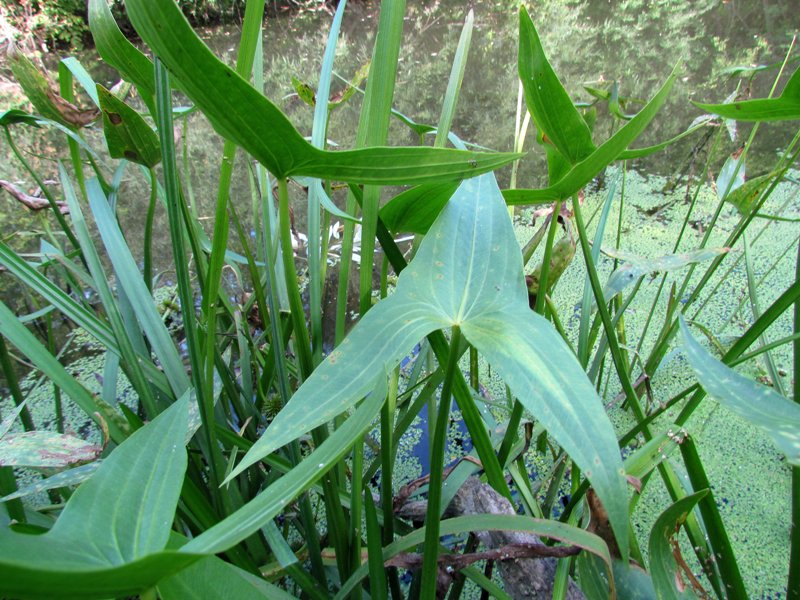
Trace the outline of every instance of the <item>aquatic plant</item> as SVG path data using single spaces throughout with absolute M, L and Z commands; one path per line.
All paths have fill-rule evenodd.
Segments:
M 597 140 L 593 107 L 576 107 L 550 64 L 530 15 L 520 9 L 518 71 L 525 103 L 547 161 L 548 184 L 540 189 L 500 189 L 492 171 L 523 158 L 520 152 L 473 151 L 450 131 L 472 36 L 472 15 L 464 24 L 437 126 L 423 125 L 393 110 L 392 101 L 405 4 L 384 0 L 353 150 L 330 150 L 327 140 L 331 72 L 345 1 L 336 9 L 316 91 L 300 90 L 315 110 L 310 142 L 261 91 L 263 0 L 248 0 L 236 67 L 221 62 L 199 39 L 172 0 L 126 0 L 127 15 L 154 57 L 152 61 L 120 34 L 105 0 L 89 0 L 90 25 L 99 53 L 127 84 L 111 91 L 96 83 L 74 58 L 60 63 L 58 92 L 29 60 L 16 56 L 13 67 L 37 114 L 10 109 L 0 114 L 6 142 L 43 192 L 59 228 L 33 262 L 2 241 L 0 264 L 41 300 L 42 311 L 22 316 L 0 303 L 0 362 L 17 409 L 0 430 L 0 487 L 4 508 L 0 533 L 0 594 L 11 597 L 312 597 L 460 597 L 466 580 L 500 598 L 508 594 L 474 565 L 477 560 L 518 561 L 547 556 L 547 589 L 559 598 L 576 586 L 591 598 L 618 595 L 748 597 L 737 559 L 689 422 L 707 393 L 769 434 L 789 461 L 798 491 L 798 413 L 771 353 L 793 344 L 797 382 L 799 278 L 761 309 L 763 294 L 750 257 L 752 223 L 795 218 L 768 204 L 798 155 L 797 135 L 768 176 L 744 181 L 744 158 L 757 131 L 719 174 L 717 205 L 696 245 L 688 247 L 684 234 L 697 215 L 695 201 L 686 208 L 679 237 L 668 253 L 649 258 L 626 249 L 622 210 L 617 211 L 616 244 L 604 249 L 617 189 L 613 182 L 590 230 L 581 201 L 584 188 L 614 162 L 658 152 L 677 140 L 728 118 L 767 121 L 800 119 L 797 70 L 778 97 L 699 106 L 713 114 L 668 141 L 641 149 L 633 146 L 664 104 L 680 70 L 678 66 L 634 115 L 614 89 L 596 93 L 620 124 L 605 141 Z M 63 430 L 62 396 L 75 403 L 105 434 L 107 448 L 78 443 L 81 462 L 103 451 L 103 460 L 75 467 L 21 490 L 9 465 L 54 466 L 30 460 L 30 438 L 46 451 L 74 443 L 63 433 L 43 436 L 28 411 L 7 344 L 23 354 L 53 387 L 55 416 Z M 191 182 L 181 175 L 174 125 L 187 111 L 173 107 L 174 86 L 224 139 L 212 234 L 208 236 L 189 202 Z M 752 319 L 731 344 L 702 321 L 722 265 L 741 240 Z M 90 391 L 58 358 L 51 327 L 54 311 L 64 315 L 105 350 L 101 393 Z M 17 149 L 13 131 L 22 127 L 52 127 L 68 140 L 71 160 L 59 166 L 61 201 Z M 118 218 L 122 174 L 134 162 L 150 180 L 142 263 L 137 261 Z M 411 483 L 396 477 L 395 462 L 403 434 L 418 415 L 427 417 L 430 473 Z M 680 329 L 698 382 L 656 403 L 651 387 Z M 640 492 L 660 480 L 671 497 L 644 540 L 632 528 Z M 555 299 L 564 271 L 576 265 L 585 270 L 573 337 Z M 230 193 L 234 161 L 246 154 L 256 234 L 250 237 Z M 299 273 L 289 193 L 290 181 L 308 190 L 306 267 Z M 170 238 L 176 281 L 175 298 L 160 298 L 151 250 L 157 234 Z M 468 478 L 496 505 L 513 502 L 520 512 L 448 513 Z M 625 316 L 647 276 L 663 272 L 641 331 L 630 331 Z M 539 206 L 546 222 L 521 251 L 510 216 L 514 206 Z M 452 465 L 444 464 L 454 399 L 471 442 L 468 456 Z M 328 268 L 338 268 L 334 348 L 326 348 L 322 299 Z M 483 530 L 524 532 L 549 541 L 476 550 Z M 391 118 L 397 118 L 416 134 L 435 133 L 433 146 L 387 147 Z M 774 392 L 730 372 L 731 366 L 763 355 Z M 357 231 L 360 235 L 357 322 L 348 333 L 348 297 Z M 96 119 L 115 169 L 111 177 L 83 131 Z M 800 594 L 800 531 L 792 529 L 788 593 Z M 331 216 L 346 222 L 338 265 L 327 265 Z M 241 300 L 229 298 L 223 275 L 227 269 L 249 279 L 253 292 Z M 794 332 L 770 343 L 763 336 L 795 306 Z M 738 210 L 735 225 L 720 243 L 715 224 L 729 206 Z M 423 236 L 409 260 L 394 238 L 410 230 Z M 21 498 L 47 489 L 53 506 L 36 512 Z M 135 397 L 136 410 L 118 401 L 116 383 L 124 375 Z M 625 409 L 615 428 L 603 402 L 618 393 Z M 507 402 L 499 409 L 482 384 L 501 379 Z M 689 333 L 688 324 L 701 331 L 722 355 L 718 362 Z M 525 457 L 532 446 L 549 472 L 531 473 Z M 153 215 L 160 205 L 168 215 L 168 232 L 153 231 Z M 421 519 L 402 519 L 412 497 L 423 503 Z M 382 186 L 407 187 L 381 208 Z M 330 200 L 336 187 L 348 190 L 344 210 Z M 74 81 L 94 108 L 75 105 Z M 44 343 L 26 324 L 44 320 Z M 615 262 L 604 285 L 603 253 Z M 8 433 L 17 416 L 29 435 Z M 401 583 L 400 566 L 413 571 L 409 585 Z M 684 532 L 695 558 L 675 541 Z M 236 234 L 241 253 L 231 251 L 230 231 Z M 757 407 L 742 399 L 758 393 Z

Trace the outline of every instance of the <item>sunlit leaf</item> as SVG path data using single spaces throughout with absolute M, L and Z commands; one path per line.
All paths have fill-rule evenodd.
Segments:
M 464 335 L 485 357 L 522 403 L 543 425 L 587 475 L 608 511 L 615 531 L 623 545 L 627 539 L 627 496 L 616 438 L 600 399 L 570 350 L 546 320 L 530 311 L 522 271 L 522 256 L 494 176 L 488 175 L 463 182 L 429 231 L 411 264 L 401 273 L 395 292 L 372 308 L 302 386 L 234 470 L 231 477 L 316 426 L 326 423 L 355 403 L 372 387 L 374 373 L 391 369 L 429 332 L 454 326 L 461 327 Z
M 726 196 L 725 200 L 736 208 L 742 216 L 748 216 L 752 211 L 756 203 L 763 193 L 772 183 L 777 175 L 776 173 L 769 173 L 745 181 L 733 191 Z
M 800 68 L 798 68 L 787 82 L 781 95 L 776 98 L 764 98 L 720 104 L 709 104 L 693 102 L 697 107 L 709 113 L 717 114 L 722 117 L 739 121 L 750 121 L 754 122 L 765 121 L 795 120 L 800 119 Z
M 681 328 L 686 354 L 698 380 L 707 393 L 727 408 L 753 425 L 759 428 L 772 438 L 773 443 L 792 465 L 800 466 L 800 405 L 782 396 L 771 389 L 737 373 L 712 356 L 692 337 L 685 322 L 681 318 Z
M 215 56 L 194 32 L 173 0 L 130 0 L 126 5 L 127 12 L 137 31 L 173 74 L 181 81 L 183 90 L 203 111 L 219 134 L 241 146 L 278 177 L 302 175 L 334 180 L 379 184 L 418 184 L 446 179 L 457 180 L 487 172 L 518 158 L 518 154 L 472 152 L 424 147 L 404 148 L 378 147 L 336 152 L 319 150 L 307 142 L 284 115 L 279 108 Z
M 519 76 L 523 86 L 527 106 L 537 127 L 571 164 L 576 164 L 587 158 L 595 149 L 588 126 L 575 107 L 548 61 L 532 21 L 523 5 L 520 9 L 520 34 L 518 64 Z

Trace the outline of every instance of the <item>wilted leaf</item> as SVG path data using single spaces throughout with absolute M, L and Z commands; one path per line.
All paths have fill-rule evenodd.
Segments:
M 27 432 L 6 434 L 0 441 L 0 466 L 7 466 L 41 468 L 62 468 L 96 459 L 103 448 L 73 436 L 45 431 L 31 431 Z

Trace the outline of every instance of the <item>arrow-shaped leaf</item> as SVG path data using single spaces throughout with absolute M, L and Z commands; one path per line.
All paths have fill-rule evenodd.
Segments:
M 396 365 L 425 335 L 437 329 L 460 327 L 464 334 L 502 376 L 525 407 L 533 413 L 588 476 L 609 513 L 618 540 L 627 541 L 626 488 L 615 434 L 596 392 L 573 355 L 548 322 L 530 310 L 523 275 L 521 254 L 500 191 L 492 174 L 463 181 L 428 233 L 411 264 L 401 273 L 394 293 L 371 309 L 303 385 L 231 474 L 231 478 L 290 441 L 348 409 L 371 388 L 376 374 Z
M 532 21 L 525 7 L 521 5 L 518 65 L 519 76 L 524 90 L 527 106 L 537 127 L 568 161 L 572 164 L 580 162 L 592 153 L 595 149 L 588 126 L 576 108 L 548 61 Z
M 173 0 L 129 0 L 126 4 L 127 13 L 138 33 L 181 83 L 183 90 L 207 116 L 216 130 L 224 137 L 237 143 L 279 178 L 299 175 L 353 182 L 377 184 L 417 184 L 445 180 L 457 180 L 488 172 L 521 156 L 517 154 L 474 152 L 424 147 L 406 148 L 379 147 L 337 152 L 318 150 L 305 140 L 278 107 L 217 58 L 194 32 Z
M 49 598 L 60 597 L 106 598 L 130 595 L 154 585 L 159 579 L 188 565 L 200 557 L 165 551 L 187 463 L 184 439 L 187 427 L 188 395 L 174 405 L 115 449 L 91 478 L 76 490 L 53 527 L 47 533 L 35 536 L 17 533 L 9 529 L 0 529 L 0 596 Z

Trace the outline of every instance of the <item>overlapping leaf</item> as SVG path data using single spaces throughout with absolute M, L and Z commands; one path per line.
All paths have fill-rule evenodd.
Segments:
M 504 378 L 515 395 L 552 434 L 587 475 L 608 510 L 615 531 L 623 546 L 627 539 L 626 494 L 622 465 L 613 429 L 595 391 L 568 348 L 546 320 L 530 311 L 523 276 L 521 254 L 497 184 L 490 174 L 463 182 L 429 231 L 416 256 L 400 276 L 395 292 L 367 313 L 338 348 L 320 366 L 302 386 L 233 472 L 232 477 L 283 445 L 348 409 L 371 388 L 374 374 L 392 367 L 426 335 L 434 330 L 458 326 L 469 340 Z
M 9 529 L 0 529 L 0 596 L 19 598 L 103 598 L 130 595 L 151 587 L 160 579 L 187 566 L 199 558 L 190 554 L 165 551 L 187 463 L 186 452 L 183 445 L 187 427 L 188 395 L 186 399 L 178 402 L 148 425 L 135 433 L 103 462 L 93 477 L 76 490 L 50 532 L 36 536 L 17 533 Z
M 697 107 L 709 113 L 713 113 L 725 118 L 740 121 L 749 121 L 754 122 L 765 121 L 800 120 L 800 68 L 798 68 L 787 82 L 781 95 L 776 98 L 764 98 L 720 104 L 710 104 L 693 102 Z
M 136 30 L 180 82 L 184 91 L 207 116 L 216 130 L 224 137 L 237 143 L 269 169 L 277 177 L 300 175 L 354 182 L 381 184 L 414 184 L 448 179 L 455 180 L 473 176 L 489 171 L 518 158 L 517 154 L 471 152 L 423 147 L 409 148 L 393 148 L 381 147 L 339 152 L 332 152 L 316 149 L 306 141 L 276 106 L 215 56 L 195 34 L 173 0 L 130 0 L 125 7 Z
M 681 329 L 686 353 L 698 380 L 709 396 L 713 397 L 730 410 L 768 434 L 777 448 L 786 456 L 789 463 L 800 467 L 800 406 L 769 388 L 739 374 L 711 356 L 691 335 L 685 322 L 681 319 Z

